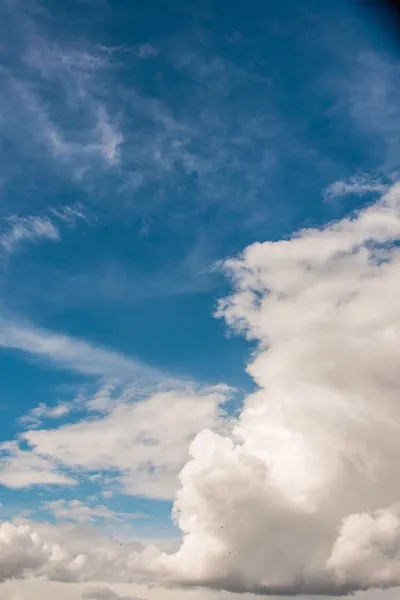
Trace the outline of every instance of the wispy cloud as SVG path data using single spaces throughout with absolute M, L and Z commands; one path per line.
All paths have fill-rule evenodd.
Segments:
M 389 189 L 389 185 L 383 183 L 381 179 L 367 174 L 359 174 L 346 179 L 338 180 L 326 187 L 323 191 L 323 196 L 326 201 L 329 201 L 339 197 L 350 195 L 356 195 L 360 196 L 369 193 L 374 193 L 383 194 Z
M 25 243 L 37 243 L 41 241 L 59 242 L 61 238 L 61 234 L 59 224 L 70 226 L 75 225 L 78 220 L 82 220 L 87 223 L 91 222 L 85 211 L 80 205 L 73 205 L 71 206 L 62 206 L 56 209 L 51 208 L 47 215 L 37 216 L 30 215 L 26 216 L 11 215 L 0 219 L 0 246 L 3 251 L 8 254 L 13 254 L 22 248 Z
M 60 240 L 60 234 L 58 229 L 54 223 L 47 217 L 30 216 L 24 217 L 19 217 L 14 215 L 2 220 L 6 225 L 5 229 L 0 230 L 0 245 L 4 251 L 10 254 L 19 249 L 24 242 L 36 242 L 45 240 L 56 241 Z
M 20 424 L 30 428 L 33 427 L 37 427 L 42 424 L 44 419 L 58 419 L 67 416 L 76 406 L 80 406 L 74 401 L 70 402 L 61 402 L 54 406 L 49 406 L 45 403 L 41 403 L 37 406 L 30 410 L 27 414 L 22 416 L 19 420 Z
M 148 43 L 143 43 L 145 44 L 140 44 L 136 46 L 135 50 L 138 57 L 142 59 L 145 59 L 156 56 L 158 54 L 158 50 L 152 45 Z
M 101 520 L 105 521 L 118 522 L 145 518 L 145 515 L 139 513 L 119 512 L 113 511 L 104 505 L 85 503 L 79 500 L 71 500 L 69 501 L 62 499 L 53 501 L 45 502 L 41 508 L 48 511 L 52 512 L 57 519 L 61 521 L 70 521 L 78 523 L 88 523 Z
M 92 215 L 89 216 L 87 210 L 80 204 L 79 203 L 69 206 L 63 206 L 56 208 L 51 208 L 50 211 L 53 215 L 62 221 L 70 225 L 74 225 L 77 221 L 82 220 L 87 223 L 91 223 L 93 219 Z
M 20 321 L 2 316 L 0 320 L 0 347 L 22 351 L 28 355 L 42 360 L 55 367 L 72 371 L 86 375 L 92 375 L 102 377 L 116 377 L 122 380 L 136 381 L 142 385 L 167 380 L 168 376 L 160 370 L 148 366 L 133 358 L 127 357 L 120 353 L 93 345 L 86 341 L 61 334 L 57 334 L 38 327 L 26 321 Z
M 48 151 L 50 157 L 71 170 L 71 174 L 79 180 L 93 166 L 99 166 L 99 161 L 111 167 L 119 163 L 118 149 L 123 139 L 122 134 L 111 120 L 106 107 L 99 102 L 82 99 L 84 103 L 91 102 L 86 108 L 88 112 L 85 122 L 81 123 L 77 122 L 76 117 L 72 117 L 72 122 L 80 129 L 68 130 L 52 118 L 50 108 L 46 108 L 46 102 L 38 95 L 33 86 L 25 82 L 10 78 L 8 82 L 11 99 L 18 98 L 14 111 L 14 118 L 19 121 L 18 129 L 22 126 L 29 133 L 32 141 Z
M 12 5 L 8 3 L 5 9 L 12 25 L 13 66 L 5 62 L 2 68 L 2 90 L 0 94 L 0 105 L 9 118 L 0 122 L 4 133 L 22 147 L 25 154 L 32 155 L 38 147 L 68 174 L 76 179 L 80 179 L 92 169 L 100 166 L 112 168 L 119 164 L 119 147 L 123 139 L 115 114 L 111 115 L 107 100 L 102 92 L 101 75 L 109 68 L 111 57 L 99 46 L 63 42 L 48 37 L 35 20 L 19 4 Z
M 341 99 L 339 106 L 344 109 L 357 133 L 369 142 L 370 155 L 376 165 L 387 172 L 397 168 L 400 145 L 400 111 L 398 103 L 398 84 L 400 72 L 400 65 L 388 56 L 370 49 L 362 52 L 358 50 L 349 75 L 339 86 Z

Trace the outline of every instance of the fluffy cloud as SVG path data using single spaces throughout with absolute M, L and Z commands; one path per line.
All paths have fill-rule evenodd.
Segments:
M 375 205 L 321 230 L 303 230 L 287 241 L 253 244 L 237 259 L 228 261 L 226 267 L 235 282 L 235 293 L 220 303 L 218 313 L 231 326 L 259 342 L 258 352 L 248 369 L 259 389 L 247 398 L 231 438 L 203 430 L 191 445 L 192 459 L 181 472 L 182 487 L 175 501 L 175 517 L 185 537 L 177 554 L 165 557 L 165 563 L 184 581 L 233 590 L 283 594 L 314 593 L 334 594 L 376 586 L 392 586 L 400 584 L 399 518 L 397 506 L 400 496 L 400 485 L 397 474 L 400 455 L 399 436 L 400 410 L 398 401 L 400 345 L 400 253 L 397 243 L 400 237 L 400 185 L 395 186 Z
M 53 581 L 73 582 L 88 581 L 131 581 L 133 576 L 138 580 L 143 569 L 149 571 L 148 565 L 154 562 L 153 557 L 158 555 L 159 551 L 155 548 L 148 547 L 144 549 L 136 542 L 122 544 L 96 536 L 90 529 L 83 533 L 81 528 L 57 526 L 57 528 L 38 524 L 23 523 L 15 524 L 6 522 L 0 525 L 0 566 L 1 580 L 20 579 L 33 575 Z
M 31 429 L 21 434 L 21 441 L 28 445 L 31 450 L 22 450 L 15 442 L 2 445 L 5 456 L 0 482 L 10 487 L 27 487 L 34 484 L 45 483 L 65 484 L 74 482 L 73 472 L 88 473 L 117 473 L 117 479 L 123 486 L 126 493 L 164 499 L 173 498 L 178 484 L 178 473 L 188 458 L 188 446 L 198 431 L 205 427 L 219 429 L 226 425 L 221 407 L 228 397 L 229 389 L 224 386 L 216 386 L 198 391 L 190 387 L 155 393 L 139 401 L 133 391 L 127 388 L 118 396 L 113 398 L 107 390 L 86 401 L 85 409 L 92 415 L 90 421 L 85 417 L 78 422 L 49 429 Z

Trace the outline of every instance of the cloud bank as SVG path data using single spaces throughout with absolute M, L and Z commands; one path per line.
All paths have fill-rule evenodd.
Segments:
M 154 548 L 133 551 L 118 546 L 118 559 L 104 558 L 97 543 L 81 553 L 76 545 L 58 555 L 45 531 L 38 539 L 32 525 L 4 524 L 0 541 L 0 562 L 4 579 L 25 576 L 26 570 L 56 580 L 94 581 L 100 572 L 104 581 L 123 581 L 137 573 L 182 585 L 199 585 L 232 591 L 282 595 L 313 594 L 339 595 L 359 590 L 400 585 L 400 482 L 397 475 L 400 456 L 399 436 L 400 336 L 400 185 L 395 185 L 376 204 L 324 228 L 302 230 L 288 240 L 252 244 L 241 256 L 224 264 L 235 285 L 234 293 L 219 303 L 217 316 L 224 318 L 229 326 L 259 343 L 248 371 L 259 387 L 246 399 L 231 434 L 203 429 L 190 445 L 191 458 L 180 473 L 181 486 L 175 498 L 173 515 L 183 534 L 180 550 L 170 555 Z M 79 441 L 80 426 L 73 425 L 54 432 L 31 431 L 24 437 L 40 456 L 49 456 L 57 448 L 57 461 L 82 462 L 76 446 L 68 441 L 67 434 L 75 433 Z

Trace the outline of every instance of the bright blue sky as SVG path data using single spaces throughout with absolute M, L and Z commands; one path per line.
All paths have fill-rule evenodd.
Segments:
M 230 283 L 215 265 L 252 242 L 285 238 L 299 228 L 335 220 L 369 200 L 368 196 L 323 193 L 335 181 L 367 176 L 387 182 L 396 176 L 400 146 L 400 73 L 397 42 L 372 10 L 350 2 L 239 2 L 142 2 L 91 0 L 29 2 L 6 0 L 1 3 L 0 17 L 0 218 L 0 438 L 7 443 L 27 428 L 53 429 L 70 422 L 87 422 L 87 404 L 79 404 L 57 421 L 43 414 L 43 423 L 26 425 L 17 420 L 42 403 L 51 408 L 84 396 L 87 400 L 112 379 L 123 389 L 132 384 L 150 391 L 168 378 L 191 381 L 196 389 L 222 383 L 238 388 L 231 406 L 237 406 L 244 390 L 253 386 L 244 369 L 251 349 L 243 338 L 227 335 L 225 323 L 212 317 L 218 299 L 229 291 Z M 48 502 L 73 499 L 112 510 L 147 513 L 137 526 L 145 536 L 169 535 L 170 499 L 140 498 L 114 481 L 112 498 L 100 498 L 108 484 L 89 481 L 97 468 L 82 470 L 75 486 L 7 485 L 0 492 L 5 518 L 27 509 L 48 516 Z M 104 476 L 121 476 L 116 465 L 115 470 L 97 469 Z M 43 467 L 17 467 L 26 475 Z M 134 391 L 128 401 L 138 401 Z

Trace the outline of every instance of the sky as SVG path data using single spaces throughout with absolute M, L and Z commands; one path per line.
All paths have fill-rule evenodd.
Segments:
M 357 600 L 395 600 L 400 590 L 399 375 L 400 295 L 400 41 L 387 16 L 370 3 L 342 0 L 195 2 L 188 0 L 133 2 L 126 0 L 2 0 L 0 16 L 0 600 L 173 600 L 250 600 L 258 597 L 323 599 L 354 594 Z

